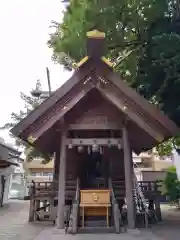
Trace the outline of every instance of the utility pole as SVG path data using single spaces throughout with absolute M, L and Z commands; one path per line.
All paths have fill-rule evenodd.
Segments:
M 37 97 L 43 100 L 44 100 L 49 97 L 52 93 L 51 86 L 50 76 L 50 72 L 47 66 L 46 68 L 47 79 L 48 85 L 48 91 L 44 91 L 40 89 L 37 89 L 37 83 L 36 85 L 36 89 L 35 89 L 31 91 L 31 95 L 34 97 Z
M 50 77 L 50 73 L 48 67 L 46 67 L 47 79 L 48 83 L 49 95 L 50 96 L 52 92 L 51 91 L 51 86 Z

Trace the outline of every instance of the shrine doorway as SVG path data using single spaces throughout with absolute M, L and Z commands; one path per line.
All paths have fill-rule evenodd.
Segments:
M 109 167 L 109 163 L 105 157 L 105 153 L 100 151 L 89 152 L 87 151 L 81 157 L 81 164 L 79 177 L 80 177 L 81 188 L 84 189 L 89 189 L 104 188 L 108 188 Z

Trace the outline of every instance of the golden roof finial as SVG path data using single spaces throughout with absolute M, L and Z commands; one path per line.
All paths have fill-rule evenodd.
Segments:
M 33 144 L 36 140 L 37 139 L 32 136 L 29 136 L 28 139 L 27 139 L 30 144 Z
M 105 38 L 105 33 L 103 32 L 101 32 L 95 29 L 96 30 L 94 30 L 87 32 L 86 36 L 89 38 L 95 38 L 100 39 L 98 38 L 103 39 Z

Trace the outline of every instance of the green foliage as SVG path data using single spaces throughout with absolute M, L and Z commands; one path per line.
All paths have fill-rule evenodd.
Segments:
M 86 55 L 86 32 L 92 29 L 97 28 L 102 31 L 106 32 L 107 48 L 107 56 L 114 60 L 121 56 L 121 53 L 125 50 L 133 50 L 134 55 L 133 59 L 136 63 L 136 58 L 137 54 L 135 50 L 141 48 L 141 41 L 145 44 L 147 32 L 146 31 L 150 23 L 157 19 L 158 16 L 164 14 L 165 5 L 166 5 L 164 0 L 154 1 L 148 0 L 140 1 L 124 0 L 120 1 L 116 0 L 84 0 L 78 1 L 72 0 L 64 15 L 63 23 L 56 25 L 56 32 L 51 37 L 49 44 L 54 50 L 53 58 L 61 63 L 64 63 L 64 55 L 78 61 Z M 133 74 L 134 65 L 131 64 Z M 129 55 L 130 61 L 130 63 L 132 59 Z
M 116 63 L 115 70 L 120 73 L 125 80 L 142 95 L 151 102 L 155 104 L 180 126 L 180 48 L 180 0 L 120 0 L 71 0 L 67 9 L 64 14 L 63 22 L 60 24 L 55 23 L 56 30 L 49 41 L 49 45 L 53 50 L 53 59 L 63 64 L 66 68 L 71 69 L 71 62 L 78 61 L 86 55 L 86 32 L 92 29 L 96 28 L 106 33 L 107 49 L 106 56 Z M 180 139 L 178 136 L 156 147 L 161 156 L 171 154 L 173 144 L 180 146 Z
M 144 55 L 140 61 L 140 70 L 138 74 L 138 77 L 134 85 L 146 98 L 150 100 L 155 95 L 160 108 L 172 119 L 180 126 L 180 102 L 179 98 L 180 90 L 180 35 L 176 33 L 162 33 L 164 34 L 154 36 L 151 38 L 151 42 L 146 50 Z M 171 25 L 168 26 L 171 27 Z
M 169 168 L 168 169 L 166 175 L 166 176 L 163 182 L 165 191 L 164 194 L 166 194 L 171 202 L 173 202 L 178 203 L 180 198 L 180 181 L 178 181 L 176 172 L 176 168 L 173 166 Z
M 21 92 L 20 95 L 21 98 L 24 102 L 24 109 L 19 111 L 18 113 L 12 112 L 11 115 L 11 121 L 7 123 L 3 126 L 0 129 L 8 129 L 8 130 L 12 128 L 24 118 L 34 109 L 40 104 L 40 99 L 36 97 L 32 97 L 32 96 Z M 21 146 L 25 147 L 26 158 L 28 161 L 32 161 L 34 157 L 41 157 L 47 160 L 46 161 L 46 162 L 50 160 L 49 156 L 45 155 L 38 151 L 38 149 L 34 148 L 33 147 L 17 138 L 15 138 L 17 147 L 18 146 Z M 37 91 L 41 91 L 41 84 L 39 80 L 38 80 L 36 84 L 36 88 L 33 90 Z M 12 134 L 11 136 L 14 138 L 14 137 Z
M 159 156 L 164 157 L 162 156 L 167 156 L 171 155 L 173 148 L 174 147 L 172 143 L 172 139 L 169 140 L 158 145 L 157 144 L 156 151 L 157 151 Z
M 31 146 L 27 145 L 26 148 L 26 152 L 25 150 L 26 155 L 26 159 L 29 163 L 30 162 L 34 159 L 38 157 L 38 158 L 42 158 L 42 163 L 44 164 L 49 162 L 51 158 L 49 155 L 42 153 L 36 148 L 35 148 Z
M 24 118 L 36 107 L 39 105 L 39 100 L 38 98 L 34 98 L 29 95 L 26 94 L 22 92 L 20 93 L 20 97 L 24 102 L 24 109 L 19 111 L 20 112 L 14 113 L 16 112 L 12 112 L 10 118 L 11 120 L 0 127 L 1 130 L 5 130 L 6 129 L 10 130 L 12 128 Z M 18 146 L 23 146 L 28 147 L 27 143 L 21 141 L 20 139 L 16 138 L 11 134 L 11 137 L 15 138 L 17 147 Z

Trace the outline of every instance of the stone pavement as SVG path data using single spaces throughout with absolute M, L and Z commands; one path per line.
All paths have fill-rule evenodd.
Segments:
M 48 228 L 50 229 L 45 229 L 37 236 L 36 236 L 34 240 L 42 240 L 46 239 L 51 240 L 95 240 L 93 239 L 102 240 L 165 240 L 162 238 L 156 237 L 156 236 L 151 233 L 153 232 L 148 231 L 144 231 L 140 232 L 139 230 L 135 230 L 131 232 L 118 234 L 85 234 L 69 235 L 62 233 L 62 231 L 56 229 Z
M 24 201 L 19 201 L 13 200 L 15 201 L 11 201 L 2 208 L 0 208 L 0 240 L 32 240 L 41 232 L 44 227 L 44 226 L 38 224 L 38 225 L 29 224 L 28 221 L 28 210 L 29 206 L 28 202 Z
M 41 223 L 36 223 L 32 224 L 28 223 L 28 213 L 29 203 L 26 201 L 10 201 L 9 204 L 4 206 L 0 211 L 0 240 L 42 240 L 46 239 L 51 240 L 72 240 L 70 239 L 79 240 L 85 240 L 83 239 L 89 240 L 93 239 L 104 240 L 117 240 L 115 239 L 122 240 L 162 240 L 159 238 L 157 238 L 150 232 L 143 233 L 137 230 L 130 233 L 120 234 L 96 234 L 96 236 L 93 234 L 84 234 L 70 235 L 64 234 L 59 230 Z
M 162 205 L 161 205 L 163 221 L 157 225 L 154 225 L 152 228 L 153 233 L 157 236 L 161 237 L 164 240 L 176 240 L 180 239 L 180 209 L 178 209 L 175 207 L 169 206 L 168 204 L 164 204 Z
M 66 235 L 61 231 L 41 222 L 32 224 L 28 223 L 28 217 L 29 203 L 26 201 L 12 201 L 7 205 L 6 205 L 1 209 L 0 207 L 0 240 L 42 240 L 46 239 L 51 240 L 92 240 L 96 239 L 101 240 L 148 240 L 175 240 L 179 239 L 180 233 L 180 211 L 168 206 L 168 205 L 163 208 L 163 219 L 162 223 L 147 230 L 140 230 L 132 231 L 127 233 L 115 234 L 88 234 Z

